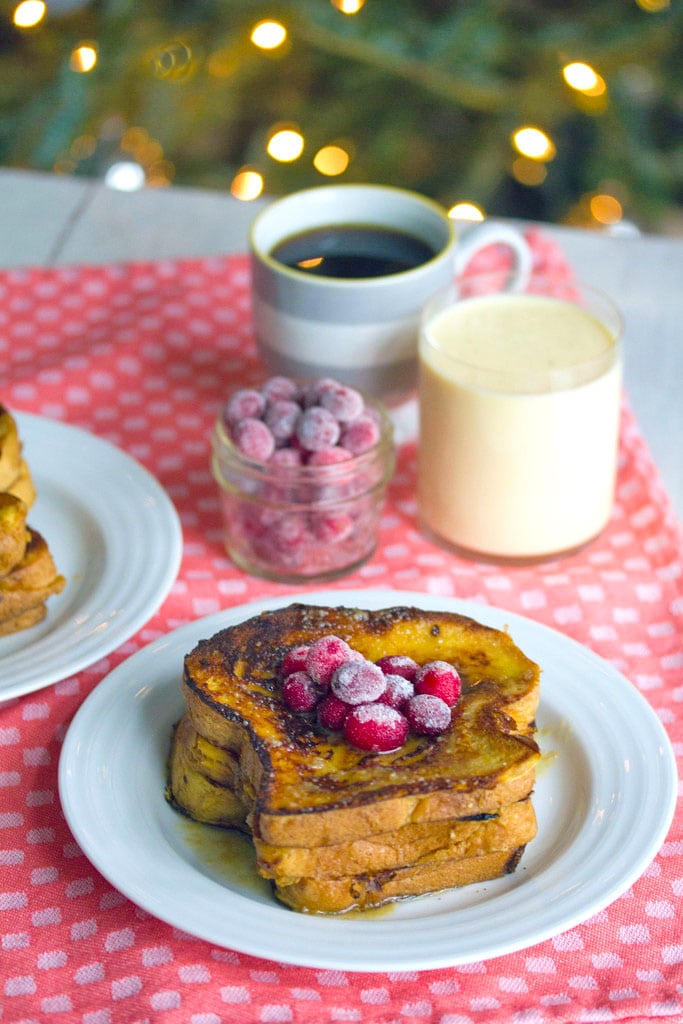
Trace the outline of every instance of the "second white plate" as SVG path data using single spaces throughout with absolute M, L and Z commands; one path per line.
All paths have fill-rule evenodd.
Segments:
M 274 960 L 310 966 L 362 971 L 413 970 L 468 963 L 522 949 L 574 926 L 617 898 L 637 879 L 660 847 L 673 817 L 677 786 L 675 761 L 666 733 L 649 705 L 623 676 L 588 650 L 557 632 L 519 616 L 478 604 L 395 591 L 333 591 L 302 595 L 302 602 L 374 608 L 409 604 L 464 613 L 498 628 L 508 627 L 516 643 L 543 668 L 538 727 L 546 764 L 539 774 L 534 800 L 540 829 L 514 874 L 495 881 L 394 904 L 388 912 L 332 917 L 301 915 L 278 904 L 257 874 L 232 834 L 191 823 L 173 811 L 164 799 L 165 765 L 171 729 L 183 710 L 180 691 L 183 657 L 202 638 L 266 608 L 279 607 L 295 599 L 289 596 L 232 609 L 183 627 L 143 649 L 111 673 L 86 700 L 71 725 L 63 747 L 58 778 L 66 820 L 87 856 L 110 882 L 141 907 L 174 926 L 218 945 Z
M 37 690 L 75 673 L 110 652 L 136 632 L 157 610 L 176 578 L 182 553 L 182 533 L 176 509 L 158 481 L 131 457 L 108 442 L 79 428 L 26 413 L 14 414 L 39 497 L 29 513 L 28 522 L 45 537 L 58 569 L 68 580 L 62 593 L 49 599 L 47 616 L 39 625 L 0 639 L 0 702 Z

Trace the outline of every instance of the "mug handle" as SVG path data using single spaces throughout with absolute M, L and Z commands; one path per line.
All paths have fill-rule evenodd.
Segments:
M 463 236 L 459 237 L 455 249 L 455 273 L 456 277 L 464 273 L 469 262 L 477 251 L 492 244 L 503 244 L 513 251 L 514 261 L 506 289 L 512 291 L 524 288 L 532 272 L 533 259 L 531 250 L 526 240 L 520 231 L 508 225 L 485 221 L 468 227 Z

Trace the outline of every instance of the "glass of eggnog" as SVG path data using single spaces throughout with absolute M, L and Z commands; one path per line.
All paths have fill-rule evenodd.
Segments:
M 610 517 L 615 487 L 622 378 L 621 316 L 609 298 L 581 284 L 531 277 L 521 289 L 509 290 L 502 275 L 465 276 L 433 297 L 423 310 L 419 347 L 419 408 L 418 505 L 421 527 L 432 537 L 465 555 L 488 560 L 527 563 L 571 553 L 598 536 Z

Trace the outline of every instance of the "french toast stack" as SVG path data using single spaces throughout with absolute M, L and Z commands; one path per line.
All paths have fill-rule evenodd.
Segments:
M 46 600 L 63 589 L 66 580 L 58 572 L 46 541 L 39 532 L 28 525 L 27 515 L 36 498 L 36 491 L 27 462 L 23 457 L 22 445 L 14 417 L 0 404 L 0 636 L 11 634 L 37 624 L 46 616 Z
M 174 731 L 170 749 L 167 797 L 173 805 L 196 820 L 246 831 L 253 837 L 258 873 L 272 881 L 277 897 L 291 908 L 306 912 L 337 913 L 498 877 L 514 870 L 537 827 L 531 798 L 540 753 L 533 737 L 540 669 L 517 648 L 508 634 L 455 614 L 400 606 L 379 611 L 294 604 L 247 620 L 200 642 L 185 658 L 183 688 L 186 710 Z M 389 655 L 406 655 L 422 665 L 438 658 L 457 667 L 463 688 L 449 728 L 440 736 L 410 735 L 400 750 L 375 754 L 352 747 L 340 734 L 322 730 L 315 717 L 290 710 L 282 700 L 279 669 L 286 652 L 327 635 L 338 636 L 372 662 Z

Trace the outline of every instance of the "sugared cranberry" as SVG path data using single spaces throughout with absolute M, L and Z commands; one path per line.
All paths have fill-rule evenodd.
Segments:
M 340 699 L 349 704 L 356 705 L 373 702 L 379 698 L 386 688 L 386 681 L 383 672 L 371 662 L 364 660 L 347 660 L 336 669 L 332 677 L 330 686 L 333 693 Z
M 288 650 L 283 657 L 280 668 L 280 673 L 283 678 L 297 671 L 305 671 L 306 667 L 306 660 L 309 648 L 309 645 L 298 645 Z
M 367 413 L 363 413 L 354 420 L 343 427 L 339 440 L 342 446 L 346 448 L 354 455 L 359 455 L 376 445 L 380 437 L 380 429 L 375 419 Z
M 379 696 L 378 700 L 398 710 L 402 710 L 405 706 L 406 702 L 414 695 L 414 688 L 409 679 L 397 674 L 385 674 L 385 691 Z
M 349 659 L 351 653 L 351 649 L 346 641 L 334 635 L 326 635 L 313 642 L 310 646 L 306 662 L 306 669 L 317 684 L 326 689 L 330 684 L 333 674 L 338 667 Z
M 340 699 L 332 693 L 328 692 L 319 703 L 317 709 L 318 723 L 324 728 L 330 731 L 341 731 L 345 721 L 351 709 L 350 705 Z
M 321 406 L 328 410 L 340 423 L 347 423 L 357 418 L 364 410 L 365 403 L 363 397 L 357 390 L 342 384 L 329 384 L 320 394 L 319 401 Z
M 308 451 L 318 451 L 335 445 L 340 437 L 340 424 L 332 414 L 320 406 L 312 406 L 299 415 L 296 426 L 295 435 L 302 448 Z
M 440 698 L 429 694 L 423 693 L 416 695 L 409 699 L 404 709 L 404 713 L 413 732 L 419 735 L 436 736 L 446 731 L 451 723 L 451 711 L 448 705 Z
M 301 412 L 300 406 L 294 401 L 283 399 L 268 402 L 263 415 L 263 420 L 270 430 L 278 445 L 284 445 L 293 437 L 298 418 Z
M 402 714 L 390 706 L 380 703 L 359 705 L 351 710 L 344 723 L 344 736 L 347 742 L 360 749 L 373 752 L 386 752 L 399 749 L 406 741 L 409 729 L 408 722 Z
M 418 670 L 415 680 L 415 692 L 419 694 L 429 694 L 439 697 L 450 707 L 456 704 L 459 699 L 461 691 L 461 681 L 457 670 L 448 662 L 437 660 L 424 665 Z
M 323 543 L 335 543 L 345 539 L 352 533 L 354 521 L 351 516 L 346 514 L 332 515 L 313 513 L 310 518 L 311 531 L 315 539 Z
M 318 702 L 320 695 L 311 677 L 304 671 L 296 671 L 287 676 L 284 680 L 282 686 L 282 695 L 284 701 L 290 709 L 296 712 L 306 712 L 312 710 Z
M 272 402 L 281 400 L 290 401 L 296 401 L 298 397 L 299 387 L 295 381 L 285 376 L 274 376 L 267 379 L 261 386 L 261 393 L 266 401 Z
M 412 658 L 402 655 L 389 655 L 379 659 L 375 662 L 386 674 L 399 675 L 411 681 L 415 679 L 419 666 Z
M 287 469 L 287 468 L 298 467 L 302 466 L 302 460 L 300 451 L 296 448 L 290 447 L 283 447 L 275 449 L 269 460 L 269 465 Z
M 224 406 L 222 416 L 224 423 L 231 428 L 238 420 L 246 418 L 259 418 L 262 414 L 266 404 L 263 396 L 258 390 L 251 388 L 242 388 L 233 393 Z
M 268 461 L 275 449 L 275 440 L 269 428 L 262 420 L 250 417 L 246 417 L 236 422 L 232 429 L 232 438 L 236 448 L 249 458 L 262 462 Z

